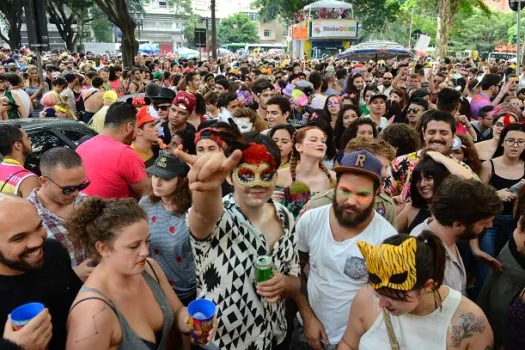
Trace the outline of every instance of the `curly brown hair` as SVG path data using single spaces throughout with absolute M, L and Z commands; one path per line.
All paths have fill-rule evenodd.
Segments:
M 84 252 L 89 256 L 97 260 L 100 256 L 95 246 L 97 241 L 106 242 L 112 242 L 119 233 L 122 228 L 126 227 L 142 220 L 147 220 L 146 214 L 134 199 L 111 199 L 107 200 L 97 197 L 90 197 L 81 203 L 70 217 L 66 221 L 65 226 L 68 231 L 68 235 L 76 250 Z
M 191 206 L 192 201 L 191 192 L 189 188 L 189 182 L 187 176 L 177 176 L 177 183 L 174 191 L 170 199 L 174 206 L 173 214 L 182 215 L 186 213 Z M 150 201 L 153 203 L 158 203 L 162 198 L 157 196 L 152 193 L 149 196 Z

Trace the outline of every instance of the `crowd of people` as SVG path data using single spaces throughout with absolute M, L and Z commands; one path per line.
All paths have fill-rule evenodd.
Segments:
M 436 62 L 422 58 L 363 62 L 331 59 L 290 61 L 287 57 L 257 54 L 199 61 L 162 56 L 136 56 L 134 67 L 123 67 L 118 57 L 71 53 L 45 55 L 43 72 L 39 72 L 30 53 L 3 51 L 0 78 L 1 111 L 0 142 L 0 308 L 1 349 L 198 349 L 190 340 L 187 305 L 193 300 L 207 298 L 217 306 L 216 323 L 204 349 L 524 349 L 525 281 L 525 179 L 525 69 L 518 75 L 512 63 L 465 60 Z M 95 129 L 98 135 L 83 140 L 77 148 L 54 147 L 40 155 L 38 175 L 23 167 L 32 150 L 31 140 L 17 119 L 65 118 Z M 14 331 L 9 315 L 17 306 L 35 300 L 47 308 L 20 330 Z M 272 276 L 263 282 L 255 280 L 256 261 L 263 256 L 271 259 Z

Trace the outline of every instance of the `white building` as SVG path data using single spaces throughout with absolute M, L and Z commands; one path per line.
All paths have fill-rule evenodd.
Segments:
M 144 0 L 143 5 L 144 11 L 143 18 L 137 21 L 137 28 L 139 31 L 138 39 L 141 41 L 148 41 L 164 45 L 166 49 L 170 47 L 173 49 L 179 47 L 184 46 L 185 42 L 183 33 L 184 29 L 184 20 L 178 19 L 175 18 L 175 10 L 171 7 L 169 5 L 167 0 Z
M 216 19 L 222 19 L 228 17 L 236 13 L 242 12 L 244 13 L 253 14 L 253 17 L 251 14 L 250 16 L 252 20 L 256 20 L 257 10 L 251 9 L 251 4 L 254 0 L 216 0 Z M 199 15 L 204 18 L 211 18 L 211 0 L 192 0 L 192 7 L 195 14 Z

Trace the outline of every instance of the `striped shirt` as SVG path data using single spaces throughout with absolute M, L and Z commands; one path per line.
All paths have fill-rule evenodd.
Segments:
M 3 162 L 0 163 L 0 192 L 13 194 L 18 196 L 19 192 L 19 188 L 22 182 L 27 178 L 31 176 L 38 176 L 23 167 L 23 165 L 16 160 L 11 158 L 4 158 Z

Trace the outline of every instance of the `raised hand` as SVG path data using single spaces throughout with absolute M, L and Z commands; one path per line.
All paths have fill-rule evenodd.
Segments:
M 187 176 L 189 182 L 190 190 L 195 191 L 209 191 L 220 187 L 226 178 L 237 165 L 242 156 L 242 152 L 239 150 L 235 150 L 227 159 L 222 152 L 212 153 L 208 153 L 198 157 L 190 155 L 183 151 L 180 145 L 174 153 L 177 157 L 187 163 L 191 168 Z

